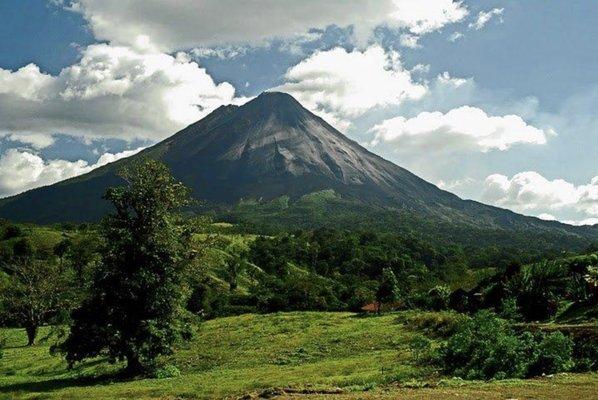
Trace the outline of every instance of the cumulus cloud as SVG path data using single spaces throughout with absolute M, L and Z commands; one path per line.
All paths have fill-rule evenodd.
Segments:
M 552 212 L 557 211 L 575 213 L 581 213 L 584 217 L 576 222 L 569 220 L 563 222 L 582 224 L 592 224 L 598 216 L 598 176 L 594 177 L 588 184 L 577 186 L 562 179 L 549 180 L 537 172 L 531 171 L 525 171 L 517 174 L 510 178 L 501 174 L 494 174 L 487 177 L 484 184 L 484 189 L 482 200 L 491 204 L 512 209 L 519 212 L 530 213 L 545 219 L 554 219 Z
M 72 161 L 62 160 L 51 160 L 45 161 L 40 156 L 29 151 L 25 151 L 13 148 L 6 151 L 0 158 L 0 197 L 4 197 L 12 195 L 37 187 L 49 185 L 72 177 L 86 173 L 96 168 L 126 157 L 133 155 L 142 150 L 142 148 L 120 152 L 115 154 L 110 153 L 106 153 L 100 156 L 96 163 L 90 164 L 83 160 Z
M 481 11 L 479 12 L 475 21 L 469 24 L 469 29 L 481 30 L 492 18 L 497 17 L 499 18 L 499 22 L 502 22 L 502 15 L 504 11 L 504 8 L 495 8 L 488 11 Z
M 303 104 L 343 128 L 349 124 L 351 118 L 355 118 L 374 108 L 400 104 L 404 100 L 421 98 L 426 92 L 426 86 L 413 81 L 410 71 L 403 68 L 397 52 L 392 51 L 386 52 L 380 46 L 372 46 L 364 50 L 347 51 L 343 48 L 336 48 L 326 51 L 319 51 L 289 69 L 284 76 L 285 83 L 276 89 L 293 94 Z
M 437 30 L 448 24 L 462 20 L 469 13 L 462 1 L 444 0 L 373 0 L 283 1 L 260 0 L 240 2 L 236 0 L 179 0 L 175 3 L 161 0 L 56 0 L 71 10 L 82 14 L 87 20 L 94 34 L 98 39 L 131 46 L 154 44 L 159 48 L 168 51 L 234 43 L 261 44 L 272 38 L 286 38 L 306 33 L 312 28 L 324 28 L 331 25 L 343 27 L 352 26 L 358 40 L 364 43 L 376 26 L 384 25 L 394 28 L 407 30 L 413 34 L 420 35 Z
M 382 144 L 392 147 L 397 150 L 412 152 L 423 151 L 452 153 L 453 152 L 487 152 L 493 150 L 504 151 L 517 144 L 546 144 L 547 136 L 544 131 L 528 124 L 520 117 L 516 115 L 491 116 L 478 107 L 462 106 L 444 113 L 440 112 L 423 112 L 412 118 L 406 118 L 401 116 L 385 120 L 371 129 L 376 136 L 372 142 L 374 146 Z
M 234 102 L 235 89 L 228 82 L 217 84 L 205 70 L 182 53 L 173 56 L 162 53 L 137 51 L 127 47 L 104 44 L 95 44 L 84 49 L 79 62 L 63 69 L 57 77 L 43 73 L 36 65 L 30 64 L 15 71 L 0 69 L 0 135 L 39 147 L 45 147 L 52 143 L 51 135 L 58 133 L 87 137 L 111 137 L 129 140 L 136 138 L 154 140 L 165 138 L 184 126 L 201 118 L 219 105 Z

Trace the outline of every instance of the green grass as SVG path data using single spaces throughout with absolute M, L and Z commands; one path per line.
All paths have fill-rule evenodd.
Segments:
M 158 398 L 167 396 L 189 398 L 209 398 L 229 396 L 257 389 L 275 386 L 334 386 L 349 387 L 409 379 L 422 375 L 420 371 L 409 364 L 408 342 L 412 333 L 399 324 L 396 315 L 360 317 L 350 313 L 331 313 L 300 312 L 265 315 L 248 315 L 212 320 L 199 325 L 193 341 L 182 346 L 167 362 L 177 365 L 182 372 L 181 377 L 169 379 L 146 379 L 122 382 L 101 376 L 116 372 L 116 367 L 97 360 L 82 365 L 70 372 L 60 357 L 48 355 L 52 339 L 29 348 L 24 346 L 25 338 L 22 330 L 9 329 L 4 331 L 7 343 L 0 364 L 0 394 L 8 397 L 41 398 Z M 40 336 L 48 335 L 47 327 Z
M 166 379 L 143 379 L 131 381 L 120 381 L 115 374 L 119 366 L 110 365 L 102 360 L 92 360 L 69 371 L 61 357 L 49 355 L 49 346 L 57 340 L 54 334 L 32 347 L 25 347 L 25 336 L 23 330 L 5 329 L 0 333 L 6 340 L 4 356 L 0 361 L 0 398 L 59 399 L 100 399 L 211 398 L 236 397 L 244 393 L 256 392 L 269 387 L 319 388 L 340 387 L 351 393 L 377 387 L 383 390 L 396 384 L 429 378 L 428 372 L 414 365 L 409 350 L 410 339 L 419 332 L 412 326 L 408 326 L 411 313 L 390 314 L 364 317 L 349 313 L 294 312 L 265 315 L 246 315 L 212 320 L 199 325 L 193 340 L 177 349 L 175 355 L 163 361 L 177 366 L 181 371 L 181 377 Z M 45 327 L 39 337 L 48 336 L 50 329 Z M 436 318 L 434 313 L 429 313 L 431 318 Z

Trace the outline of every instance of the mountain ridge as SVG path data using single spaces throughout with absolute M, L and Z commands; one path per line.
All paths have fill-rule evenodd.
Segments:
M 108 204 L 100 199 L 107 187 L 122 183 L 116 172 L 123 166 L 144 157 L 157 158 L 168 164 L 174 175 L 192 189 L 194 197 L 211 203 L 230 207 L 243 199 L 271 200 L 284 195 L 294 201 L 307 194 L 331 188 L 342 197 L 368 205 L 423 214 L 476 226 L 487 224 L 504 229 L 552 230 L 592 240 L 598 239 L 598 227 L 577 227 L 521 215 L 507 210 L 460 198 L 454 194 L 441 189 L 399 166 L 369 151 L 302 106 L 298 101 L 288 94 L 279 92 L 265 92 L 241 106 L 231 105 L 221 106 L 205 117 L 142 152 L 96 169 L 86 174 L 0 200 L 0 216 L 18 221 L 44 223 L 68 221 L 96 221 L 109 211 Z

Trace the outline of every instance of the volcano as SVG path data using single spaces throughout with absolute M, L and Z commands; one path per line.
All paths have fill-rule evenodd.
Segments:
M 521 229 L 570 235 L 590 240 L 598 239 L 598 227 L 576 227 L 519 215 L 510 211 L 462 199 L 429 183 L 403 168 L 369 151 L 348 138 L 322 119 L 306 109 L 290 95 L 278 92 L 265 92 L 242 106 L 222 106 L 200 120 L 161 142 L 135 155 L 104 166 L 86 174 L 45 187 L 35 189 L 0 201 L 0 216 L 11 220 L 44 223 L 71 221 L 97 221 L 110 210 L 109 205 L 101 198 L 107 187 L 122 183 L 117 171 L 135 160 L 146 157 L 160 159 L 170 167 L 174 175 L 192 189 L 194 196 L 207 204 L 230 207 L 245 199 L 267 201 L 284 196 L 293 201 L 318 191 L 331 190 L 339 196 L 362 205 L 411 213 L 478 226 L 490 226 L 502 229 Z

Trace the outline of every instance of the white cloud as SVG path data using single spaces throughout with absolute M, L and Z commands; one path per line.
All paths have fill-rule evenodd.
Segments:
M 24 134 L 20 134 L 12 134 L 7 138 L 10 140 L 19 142 L 25 144 L 30 145 L 37 149 L 41 149 L 49 146 L 54 143 L 54 139 L 52 135 L 31 133 Z
M 96 38 L 130 46 L 154 44 L 163 50 L 176 50 L 235 43 L 250 44 L 261 44 L 272 38 L 287 38 L 306 33 L 312 28 L 324 28 L 330 25 L 343 27 L 352 26 L 358 40 L 364 44 L 375 27 L 382 25 L 406 30 L 414 34 L 420 35 L 437 30 L 448 24 L 462 20 L 467 14 L 466 6 L 460 1 L 443 0 L 358 0 L 299 1 L 293 0 L 282 1 L 262 0 L 249 1 L 225 0 L 178 0 L 174 2 L 161 0 L 62 0 L 64 4 L 72 10 L 80 13 L 87 19 Z
M 555 216 L 551 214 L 547 213 L 542 213 L 537 216 L 540 219 L 548 221 L 555 221 L 557 220 Z
M 230 59 L 234 59 L 244 55 L 248 52 L 246 47 L 228 45 L 230 46 L 210 47 L 198 47 L 191 50 L 190 53 L 197 57 L 201 58 L 205 58 L 214 57 L 223 60 Z
M 400 37 L 400 44 L 405 47 L 411 48 L 413 49 L 422 47 L 418 44 L 419 36 L 410 34 L 402 34 Z
M 457 32 L 452 33 L 448 38 L 449 41 L 454 42 L 455 42 L 460 39 L 464 37 L 463 33 L 457 31 Z
M 142 148 L 125 151 L 116 154 L 106 153 L 99 157 L 96 163 L 90 164 L 83 160 L 72 161 L 62 160 L 50 160 L 46 161 L 36 154 L 28 151 L 23 151 L 16 149 L 9 149 L 0 158 L 0 197 L 4 197 L 12 195 L 37 187 L 49 185 L 72 177 L 86 173 L 94 169 L 122 158 L 130 156 L 139 152 Z
M 598 218 L 585 218 L 587 219 L 579 220 L 563 220 L 562 222 L 573 225 L 581 226 L 586 225 L 594 225 L 598 224 Z
M 492 18 L 497 17 L 499 18 L 499 22 L 503 23 L 502 19 L 502 15 L 504 11 L 504 8 L 495 8 L 489 11 L 481 11 L 479 12 L 475 21 L 469 24 L 469 29 L 481 30 Z
M 228 83 L 215 83 L 208 73 L 183 53 L 173 56 L 161 53 L 135 51 L 130 48 L 97 43 L 84 49 L 79 62 L 62 70 L 59 75 L 53 76 L 43 73 L 36 65 L 30 64 L 15 71 L 0 69 L 0 136 L 9 136 L 14 140 L 43 147 L 52 143 L 51 135 L 58 133 L 87 137 L 111 137 L 129 140 L 136 138 L 155 140 L 165 138 L 184 126 L 201 118 L 217 106 L 237 101 L 234 97 L 235 89 Z
M 479 182 L 473 178 L 469 177 L 465 177 L 467 178 L 452 180 L 439 180 L 436 185 L 441 189 L 449 191 L 453 191 L 457 189 L 461 189 L 464 187 L 472 186 L 478 184 Z
M 527 171 L 516 174 L 512 178 L 499 174 L 494 174 L 487 177 L 484 184 L 484 189 L 482 200 L 491 204 L 512 209 L 519 212 L 531 213 L 545 219 L 551 219 L 553 211 L 568 212 L 573 214 L 578 213 L 585 216 L 575 224 L 591 224 L 598 216 L 598 176 L 594 177 L 589 184 L 577 186 L 562 179 L 549 180 L 536 172 Z M 570 219 L 563 222 L 574 223 Z
M 448 24 L 457 22 L 463 19 L 468 13 L 468 12 L 462 1 L 444 0 L 395 0 L 396 11 L 391 15 L 400 25 L 407 26 L 412 33 L 417 34 L 425 34 L 439 29 Z
M 478 107 L 462 106 L 444 113 L 440 112 L 423 112 L 412 118 L 406 118 L 401 116 L 385 120 L 371 129 L 376 135 L 371 145 L 389 145 L 402 152 L 418 152 L 422 151 L 451 153 L 456 152 L 487 152 L 493 150 L 504 151 L 517 144 L 545 144 L 547 139 L 544 131 L 528 124 L 520 117 L 515 115 L 491 116 Z
M 421 98 L 426 92 L 426 86 L 413 81 L 410 72 L 402 67 L 398 53 L 393 51 L 385 52 L 380 46 L 372 46 L 362 51 L 356 50 L 350 52 L 342 48 L 336 48 L 326 51 L 319 51 L 288 70 L 284 77 L 286 83 L 275 89 L 288 92 L 304 105 L 328 119 L 331 123 L 346 127 L 352 118 L 355 118 L 374 108 L 400 104 L 404 100 Z

